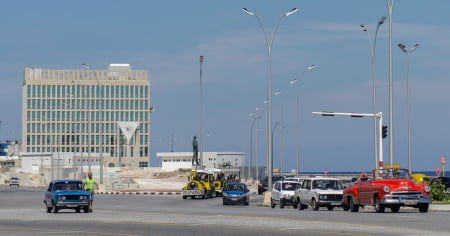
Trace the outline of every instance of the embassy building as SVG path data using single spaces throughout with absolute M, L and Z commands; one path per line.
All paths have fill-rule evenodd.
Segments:
M 107 70 L 94 70 L 91 66 L 84 65 L 86 69 L 74 70 L 65 70 L 30 68 L 24 68 L 22 115 L 22 151 L 28 153 L 49 153 L 53 156 L 57 153 L 64 153 L 64 156 L 70 155 L 69 164 L 75 166 L 85 166 L 94 163 L 100 165 L 102 159 L 104 167 L 149 167 L 150 139 L 150 114 L 152 110 L 150 106 L 150 84 L 147 70 L 132 70 L 130 64 L 111 64 Z

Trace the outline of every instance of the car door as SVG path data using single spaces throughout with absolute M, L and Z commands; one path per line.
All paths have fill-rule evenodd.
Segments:
M 45 199 L 47 206 L 51 206 L 52 205 L 52 201 L 53 195 L 52 193 L 53 183 L 50 183 L 48 187 L 47 192 L 45 194 Z
M 275 201 L 279 201 L 280 199 L 280 182 L 276 182 L 273 188 L 272 195 L 273 193 L 273 198 Z
M 308 198 L 307 200 L 307 195 L 310 190 L 311 182 L 312 181 L 308 179 L 303 181 L 302 186 L 300 190 L 300 195 L 299 193 L 300 200 L 302 203 L 303 204 L 308 204 L 309 202 Z

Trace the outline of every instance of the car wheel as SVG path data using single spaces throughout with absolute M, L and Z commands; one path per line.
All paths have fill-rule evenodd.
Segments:
M 319 211 L 319 206 L 316 200 L 314 199 L 312 199 L 312 206 L 313 210 L 317 211 L 318 209 Z
M 421 204 L 417 207 L 419 208 L 419 212 L 424 213 L 428 212 L 429 205 L 427 204 Z
M 347 204 L 343 204 L 342 207 L 343 207 L 343 211 L 348 211 L 349 210 L 349 206 Z
M 280 200 L 280 208 L 284 208 L 285 204 L 285 199 L 283 198 L 281 199 Z
M 400 209 L 400 206 L 398 205 L 394 205 L 396 206 L 391 206 L 391 211 L 394 213 L 398 213 Z
M 187 199 L 187 196 L 182 196 L 182 199 Z
M 271 199 L 271 208 L 274 208 L 275 206 L 275 205 L 272 198 Z
M 57 206 L 53 204 L 53 213 L 58 213 L 59 210 Z
M 87 206 L 88 207 L 84 207 L 83 210 L 84 213 L 89 213 L 89 207 Z
M 79 207 L 75 209 L 76 213 L 80 213 L 81 212 L 81 208 Z
M 335 208 L 333 206 L 329 206 L 326 208 L 330 211 L 331 211 Z
M 358 212 L 359 210 L 359 205 L 354 204 L 353 198 L 350 197 L 348 201 L 349 203 L 349 210 L 352 212 Z
M 47 213 L 51 213 L 52 209 L 52 207 L 47 207 L 46 205 L 46 211 Z
M 378 196 L 375 196 L 374 203 L 375 201 L 375 211 L 378 213 L 383 213 L 385 210 L 385 206 L 383 204 L 382 205 Z

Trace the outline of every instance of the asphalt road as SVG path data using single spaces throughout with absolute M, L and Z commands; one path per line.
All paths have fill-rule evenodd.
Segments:
M 371 209 L 363 209 L 356 213 L 345 212 L 340 209 L 329 211 L 325 208 L 315 211 L 308 209 L 302 211 L 288 207 L 281 209 L 277 207 L 273 209 L 261 206 L 262 196 L 252 195 L 250 206 L 222 206 L 221 198 L 184 200 L 179 196 L 107 195 L 96 195 L 93 213 L 76 213 L 70 210 L 62 210 L 58 213 L 46 213 L 43 202 L 43 189 L 0 187 L 0 235 L 22 236 L 37 235 L 187 235 L 298 235 L 450 235 L 450 227 L 448 223 L 449 212 L 436 212 L 420 213 L 414 208 L 401 208 L 400 213 L 376 213 Z

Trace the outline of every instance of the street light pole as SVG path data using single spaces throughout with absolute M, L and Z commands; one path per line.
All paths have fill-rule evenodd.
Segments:
M 389 161 L 390 168 L 393 168 L 394 160 L 394 155 L 393 132 L 394 128 L 393 119 L 393 73 L 392 68 L 393 70 L 392 49 L 392 14 L 394 2 L 394 0 L 386 0 L 389 16 L 389 155 L 390 163 Z
M 316 67 L 315 63 L 311 65 L 304 68 L 299 81 L 296 79 L 289 81 L 289 85 L 290 83 L 291 85 L 297 83 L 296 103 L 296 175 L 298 178 L 299 172 L 299 101 L 300 85 L 304 77 L 304 73 L 308 70 L 310 70 Z
M 270 40 L 267 34 L 264 26 L 261 19 L 256 12 L 252 12 L 246 9 L 247 8 L 242 8 L 242 11 L 251 16 L 255 16 L 257 19 L 263 31 L 267 47 L 268 53 L 268 101 L 267 128 L 268 132 L 271 128 L 272 118 L 272 76 L 272 65 L 271 60 L 272 60 L 271 56 L 273 41 L 274 41 L 277 29 L 283 17 L 288 16 L 298 11 L 298 9 L 294 8 L 287 12 L 283 12 L 280 16 L 273 31 Z M 269 165 L 268 168 L 268 183 L 269 189 L 272 185 L 272 173 L 273 169 L 272 164 L 273 160 L 272 149 L 273 149 L 272 142 L 272 137 L 268 133 L 267 138 L 267 157 Z
M 200 62 L 200 132 L 199 136 L 200 140 L 200 161 L 201 167 L 202 169 L 204 164 L 203 157 L 203 91 L 202 72 L 202 66 L 204 58 L 203 56 L 200 56 L 199 60 Z
M 359 25 L 363 31 L 367 32 L 369 43 L 371 55 L 372 73 L 372 90 L 373 98 L 372 111 L 375 115 L 376 113 L 376 82 L 375 61 L 375 52 L 376 42 L 378 31 L 381 25 L 385 22 L 386 18 L 384 15 L 377 23 L 374 39 L 374 43 L 372 45 L 372 41 L 370 33 L 366 26 L 363 24 Z M 374 131 L 374 165 L 376 169 L 378 165 L 377 156 L 378 158 L 377 137 L 377 119 L 374 115 L 374 127 L 373 125 Z
M 409 79 L 409 75 L 410 61 L 409 54 L 422 45 L 418 44 L 415 44 L 411 49 L 407 50 L 405 45 L 403 44 L 398 44 L 398 46 L 402 51 L 406 53 L 407 64 L 406 73 L 406 84 L 407 114 L 407 123 L 408 129 L 407 127 L 408 143 L 408 166 L 409 172 L 411 175 L 412 171 L 412 165 L 411 144 L 411 109 L 410 98 Z
M 253 128 L 255 124 L 255 123 L 260 117 L 256 115 L 253 119 L 252 122 L 252 124 L 250 130 L 250 142 L 249 159 L 248 174 L 247 179 L 250 179 L 251 177 L 251 173 L 252 157 L 252 153 L 253 149 L 252 145 L 253 137 Z M 252 116 L 256 114 L 257 113 L 251 113 L 248 115 Z
M 100 111 L 99 118 L 100 124 L 99 131 L 100 141 L 99 145 L 100 153 L 100 184 L 103 184 L 103 167 L 104 163 L 103 152 L 103 103 L 99 101 L 103 101 L 103 97 L 101 96 L 100 95 L 101 91 L 99 79 L 96 72 L 93 68 L 92 66 L 86 64 L 82 64 L 82 66 L 92 71 L 94 75 L 97 82 L 97 86 L 96 90 L 98 101 L 100 108 L 101 109 L 98 109 L 97 105 L 96 106 L 96 110 L 101 110 Z M 91 124 L 88 125 L 91 126 Z

